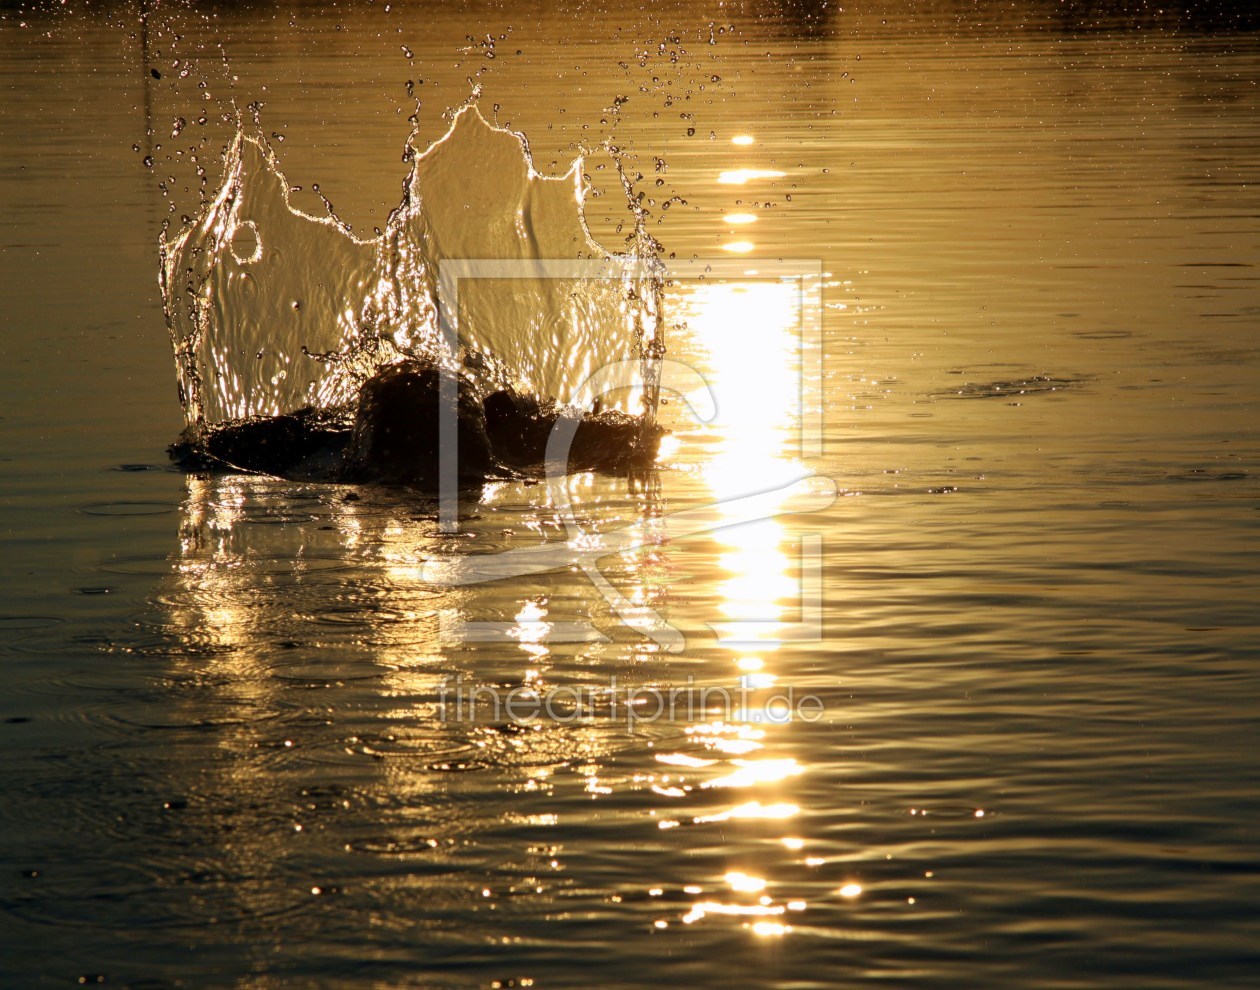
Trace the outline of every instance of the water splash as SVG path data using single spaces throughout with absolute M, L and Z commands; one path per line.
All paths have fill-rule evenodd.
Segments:
M 625 183 L 636 232 L 628 254 L 612 254 L 594 240 L 585 222 L 582 158 L 558 178 L 537 173 L 524 135 L 489 124 L 472 101 L 454 113 L 447 134 L 413 159 L 403 198 L 377 238 L 359 239 L 330 209 L 325 217 L 310 216 L 290 204 L 288 183 L 265 136 L 240 127 L 225 156 L 223 184 L 196 219 L 161 247 L 161 284 L 187 424 L 194 433 L 226 422 L 349 406 L 362 382 L 381 366 L 406 355 L 457 367 L 492 388 L 507 385 L 566 406 L 582 398 L 584 384 L 598 368 L 619 362 L 637 363 L 641 379 L 617 401 L 654 423 L 659 364 L 664 352 L 660 247 L 645 229 L 645 216 Z

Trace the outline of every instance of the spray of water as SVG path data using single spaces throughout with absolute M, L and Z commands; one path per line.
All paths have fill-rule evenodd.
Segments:
M 409 356 L 459 368 L 489 389 L 506 385 L 564 405 L 579 401 L 584 383 L 603 365 L 636 361 L 642 377 L 621 399 L 623 407 L 654 422 L 664 341 L 663 287 L 658 243 L 645 231 L 647 215 L 621 173 L 636 231 L 625 254 L 610 253 L 592 238 L 582 210 L 587 190 L 580 159 L 561 177 L 544 176 L 535 169 L 525 136 L 487 123 L 473 100 L 453 113 L 447 134 L 422 152 L 413 152 L 403 199 L 376 238 L 360 239 L 333 212 L 313 217 L 290 204 L 288 183 L 262 130 L 240 126 L 225 155 L 222 186 L 190 223 L 161 245 L 161 284 L 187 424 L 192 435 L 226 423 L 305 410 L 348 408 L 362 383 L 382 365 Z M 453 268 L 475 274 L 456 283 L 442 276 Z

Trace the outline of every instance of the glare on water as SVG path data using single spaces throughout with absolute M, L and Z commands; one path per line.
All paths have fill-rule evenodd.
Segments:
M 1254 974 L 1256 770 L 1255 525 L 1258 110 L 1256 20 L 1237 5 L 1064 5 L 1030 1 L 1011 7 L 778 3 L 602 9 L 597 5 L 142 5 L 0 11 L 0 285 L 5 571 L 0 609 L 4 974 L 13 985 L 635 986 L 1246 987 Z M 407 490 L 168 471 L 163 449 L 184 428 L 155 271 L 162 221 L 169 245 L 204 206 L 224 225 L 216 280 L 175 285 L 195 314 L 252 313 L 200 367 L 228 417 L 332 397 L 293 371 L 372 326 L 383 349 L 412 347 L 434 326 L 422 233 L 530 262 L 529 245 L 586 235 L 615 255 L 652 246 L 667 271 L 661 457 L 647 475 L 497 480 L 463 499 L 454 532 L 439 527 L 433 503 Z M 609 322 L 576 319 L 603 302 L 568 298 L 560 323 L 531 323 L 518 274 L 495 269 L 460 296 L 464 331 L 556 390 L 585 378 L 603 347 L 635 351 L 622 284 Z M 409 171 L 475 89 L 493 153 L 433 172 L 428 215 Z M 214 209 L 241 120 L 258 185 Z M 474 183 L 512 204 L 467 224 Z M 492 334 L 475 311 L 511 314 Z

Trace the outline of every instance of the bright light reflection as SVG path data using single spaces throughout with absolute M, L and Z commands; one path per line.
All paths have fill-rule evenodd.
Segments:
M 724 614 L 735 619 L 764 619 L 777 620 L 783 610 L 774 603 L 797 596 L 796 579 L 789 572 L 789 560 L 778 548 L 783 535 L 782 527 L 772 519 L 730 528 L 723 535 L 729 540 L 748 541 L 738 550 L 721 556 L 720 565 L 734 575 L 721 584 L 724 600 L 721 607 Z M 763 549 L 756 544 L 773 540 L 772 548 Z
M 786 488 L 806 473 L 800 464 L 783 454 L 800 414 L 799 342 L 800 288 L 794 281 L 763 280 L 698 284 L 685 299 L 687 323 L 707 357 L 706 377 L 713 391 L 718 413 L 710 428 L 720 432 L 720 444 L 701 467 L 702 476 L 712 490 L 718 513 L 738 524 L 722 528 L 713 535 L 731 548 L 721 556 L 721 565 L 731 575 L 720 585 L 722 620 L 760 624 L 756 639 L 771 641 L 789 603 L 799 593 L 793 567 L 782 549 L 786 534 L 781 523 L 772 517 L 746 521 L 746 509 L 735 501 L 754 493 L 764 493 L 766 504 L 758 513 L 773 512 L 788 498 Z M 719 628 L 720 639 L 747 639 L 746 630 Z
M 802 773 L 802 769 L 794 758 L 749 761 L 745 760 L 735 760 L 736 771 L 728 775 L 705 782 L 703 787 L 744 787 L 777 782 Z
M 716 723 L 688 727 L 687 731 L 689 735 L 697 736 L 697 741 L 707 748 L 729 756 L 741 756 L 762 749 L 765 745 L 761 741 L 765 735 L 765 730 L 745 724 Z
M 658 753 L 655 757 L 657 761 L 668 765 L 681 766 L 691 768 L 701 768 L 713 765 L 718 761 L 699 758 L 680 753 Z
M 677 452 L 681 446 L 682 440 L 675 434 L 667 434 L 659 440 L 657 459 L 658 463 L 665 462 Z
M 537 602 L 526 601 L 514 617 L 517 624 L 508 630 L 508 634 L 519 641 L 524 646 L 540 644 L 545 640 L 551 629 L 551 624 L 543 619 L 547 614 L 547 609 Z M 545 647 L 537 648 L 529 652 L 548 653 Z
M 713 823 L 731 820 L 750 819 L 760 819 L 773 820 L 790 818 L 799 813 L 799 806 L 791 803 L 783 802 L 766 805 L 758 801 L 751 801 L 713 815 L 696 817 L 692 820 L 697 824 Z
M 753 144 L 755 140 L 752 135 L 744 134 L 732 136 L 731 143 L 740 146 L 749 146 Z
M 727 224 L 736 225 L 745 225 L 757 222 L 758 218 L 756 215 L 749 213 L 732 213 L 725 216 L 724 220 Z
M 708 746 L 726 755 L 739 756 L 754 752 L 764 748 L 764 744 L 755 740 L 738 738 L 722 738 L 706 742 Z
M 797 420 L 800 401 L 798 377 L 799 343 L 796 333 L 799 311 L 799 286 L 794 283 L 769 280 L 737 283 L 700 283 L 683 299 L 685 320 L 707 357 L 705 372 L 716 401 L 717 416 L 711 428 L 721 430 L 723 445 L 704 465 L 704 477 L 720 500 L 747 494 L 755 478 L 755 491 L 780 486 L 802 476 L 801 467 L 782 457 L 786 436 Z
M 753 251 L 755 246 L 751 241 L 741 240 L 722 245 L 722 250 L 732 253 L 744 254 Z
M 762 878 L 735 871 L 724 874 L 723 880 L 734 890 L 743 893 L 759 893 L 765 889 L 766 881 Z
M 735 501 L 750 494 L 770 492 L 765 508 L 773 514 L 789 496 L 777 494 L 808 472 L 785 452 L 799 423 L 801 399 L 799 381 L 801 292 L 799 282 L 748 276 L 749 281 L 696 283 L 683 299 L 683 315 L 703 357 L 700 369 L 712 389 L 717 415 L 707 428 L 719 442 L 699 468 L 720 516 L 731 523 L 712 533 L 724 545 L 717 560 L 726 574 L 718 583 L 722 619 L 760 622 L 759 642 L 774 636 L 788 604 L 798 597 L 795 561 L 785 553 L 786 532 L 783 523 L 758 511 L 751 520 Z M 689 820 L 695 824 L 747 821 L 784 821 L 800 814 L 798 804 L 780 800 L 777 785 L 802 773 L 804 768 L 792 758 L 748 759 L 765 753 L 765 730 L 752 725 L 710 725 L 688 728 L 690 739 L 731 760 L 728 772 L 698 784 L 696 789 L 751 788 L 765 800 L 745 801 Z M 765 895 L 768 879 L 733 869 L 723 878 L 733 892 L 759 898 L 760 904 L 725 904 L 707 900 L 696 904 L 681 920 L 689 925 L 709 914 L 746 915 L 754 934 L 770 938 L 791 931 L 779 918 L 788 909 Z M 735 655 L 745 686 L 755 689 L 774 685 L 775 675 L 765 671 L 764 651 L 776 648 L 772 640 L 756 648 L 756 656 Z M 784 173 L 749 169 L 723 174 L 722 183 L 735 185 L 758 178 L 777 178 Z M 657 754 L 659 763 L 698 769 L 685 754 Z M 724 218 L 732 227 L 757 221 L 753 213 L 734 213 Z M 754 249 L 751 241 L 738 241 L 725 247 L 734 254 Z M 657 823 L 666 830 L 690 822 L 671 818 Z M 795 851 L 804 847 L 804 839 L 786 840 L 783 845 Z M 804 901 L 793 901 L 791 910 L 804 910 Z
M 721 172 L 717 180 L 720 185 L 743 185 L 750 181 L 760 179 L 775 179 L 784 177 L 785 173 L 778 170 L 745 168 Z
M 785 909 L 782 905 L 775 905 L 769 906 L 763 905 L 727 904 L 720 902 L 699 902 L 694 904 L 688 913 L 681 918 L 684 924 L 691 924 L 709 914 L 732 916 L 775 916 L 782 915 Z

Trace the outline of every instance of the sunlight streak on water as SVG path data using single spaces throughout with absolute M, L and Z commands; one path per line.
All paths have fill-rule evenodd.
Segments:
M 278 22 L 265 5 L 152 5 L 147 61 L 126 5 L 63 5 L 56 16 L 0 11 L 5 273 L 5 601 L 0 627 L 5 775 L 0 812 L 11 867 L 0 879 L 0 951 L 14 985 L 112 984 L 539 986 L 625 985 L 1019 987 L 1042 983 L 1177 990 L 1253 983 L 1257 820 L 1255 632 L 1256 398 L 1257 37 L 1211 20 L 1246 5 L 1084 5 L 1019 3 L 975 17 L 957 5 L 725 5 L 722 23 L 685 4 L 599 15 L 546 4 L 508 27 L 490 7 L 289 4 Z M 197 180 L 188 149 L 211 167 L 234 125 L 188 112 L 260 99 L 298 209 L 320 216 L 314 178 L 363 232 L 397 203 L 413 82 L 427 139 L 446 130 L 436 108 L 462 101 L 474 76 L 487 115 L 528 133 L 541 171 L 560 175 L 578 148 L 615 136 L 667 253 L 750 269 L 741 277 L 681 278 L 672 295 L 670 353 L 711 377 L 720 416 L 700 423 L 670 394 L 671 441 L 647 478 L 571 478 L 577 526 L 571 533 L 543 487 L 508 479 L 468 496 L 459 533 L 439 534 L 425 499 L 403 490 L 180 475 L 160 468 L 180 423 L 151 275 L 159 222 Z M 775 258 L 818 257 L 825 276 L 824 451 L 810 455 L 797 440 L 795 291 L 750 273 Z M 574 722 L 520 725 L 486 706 L 474 720 L 439 717 L 452 678 L 486 691 L 592 689 L 597 702 Z M 621 621 L 572 558 L 571 545 L 612 551 L 597 562 L 613 587 L 685 633 L 686 649 L 672 654 Z M 458 586 L 440 581 L 443 566 L 541 547 L 554 568 Z M 697 705 L 680 719 L 630 724 L 608 686 L 681 691 Z M 805 535 L 819 534 L 823 639 L 794 639 Z M 612 171 L 592 168 L 588 215 L 603 243 L 620 245 L 623 197 Z M 813 469 L 847 495 L 826 508 L 780 513 L 779 489 Z M 787 689 L 815 691 L 827 707 L 820 722 L 767 723 L 764 703 Z M 274 226 L 238 224 L 229 265 L 260 269 L 277 243 Z M 265 357 L 268 389 L 301 391 L 300 361 Z M 353 326 L 360 315 L 334 286 L 330 327 Z M 756 622 L 757 644 L 715 634 L 725 620 Z M 784 173 L 725 185 L 714 178 L 747 167 Z M 755 261 L 720 249 L 755 229 Z M 450 634 L 463 623 L 499 629 L 484 641 Z M 768 490 L 750 521 L 732 499 Z M 736 872 L 765 885 L 742 893 L 722 879 Z
M 718 184 L 739 186 L 757 180 L 782 178 L 787 174 L 781 170 L 750 168 L 740 168 L 742 169 L 727 170 L 720 173 L 717 180 Z

